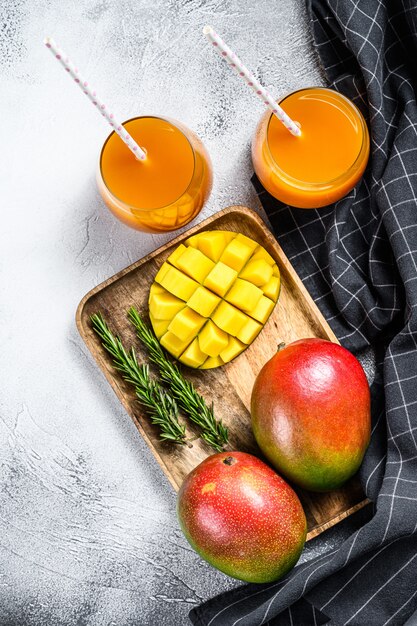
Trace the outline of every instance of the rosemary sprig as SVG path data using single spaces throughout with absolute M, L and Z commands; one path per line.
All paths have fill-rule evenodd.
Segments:
M 115 369 L 121 372 L 123 378 L 134 386 L 136 395 L 140 402 L 144 407 L 153 424 L 159 426 L 161 439 L 185 445 L 185 427 L 178 422 L 178 407 L 174 398 L 160 385 L 149 377 L 149 365 L 138 365 L 136 354 L 133 347 L 127 353 L 119 337 L 113 335 L 100 312 L 91 316 L 92 327 L 101 338 L 103 347 L 112 356 Z
M 177 401 L 180 407 L 188 417 L 202 429 L 201 438 L 217 451 L 222 451 L 224 445 L 228 443 L 228 430 L 220 420 L 216 420 L 214 416 L 213 405 L 207 406 L 205 399 L 198 393 L 192 383 L 183 376 L 177 365 L 168 359 L 152 330 L 147 326 L 135 307 L 130 307 L 128 314 L 130 319 L 135 327 L 138 337 L 146 347 L 150 360 L 156 364 L 159 370 L 161 378 L 168 386 L 172 394 Z

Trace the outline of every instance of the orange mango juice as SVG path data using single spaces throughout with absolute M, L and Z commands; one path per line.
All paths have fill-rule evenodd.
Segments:
M 115 132 L 108 137 L 101 152 L 97 179 L 99 190 L 105 202 L 114 215 L 127 225 L 142 231 L 151 232 L 163 232 L 177 229 L 191 221 L 200 211 L 210 192 L 212 183 L 212 174 L 210 158 L 199 138 L 187 128 L 178 122 L 158 117 L 146 116 L 130 119 L 122 125 L 146 152 L 146 160 L 138 161 Z
M 317 208 L 328 205 L 338 200 L 348 193 L 360 179 L 366 167 L 369 155 L 369 136 L 365 120 L 357 107 L 348 99 L 334 90 L 319 87 L 304 89 L 291 93 L 279 102 L 290 117 L 301 125 L 301 137 L 294 137 L 270 111 L 263 116 L 256 131 L 252 146 L 252 158 L 255 171 L 259 179 L 268 192 L 280 201 L 298 208 Z

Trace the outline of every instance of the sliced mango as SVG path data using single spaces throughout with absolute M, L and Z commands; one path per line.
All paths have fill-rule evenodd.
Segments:
M 247 345 L 251 344 L 261 330 L 263 326 L 261 324 L 250 318 L 248 318 L 245 324 L 239 331 L 236 335 L 237 339 L 238 339 Z
M 172 251 L 167 260 L 160 268 L 150 291 L 149 302 L 150 319 L 156 335 L 165 349 L 181 362 L 190 367 L 205 369 L 221 366 L 235 358 L 256 338 L 270 314 L 279 296 L 280 284 L 279 270 L 272 256 L 259 244 L 245 235 L 226 231 L 204 231 L 189 238 Z
M 177 358 L 182 354 L 186 347 L 187 347 L 188 343 L 182 341 L 175 335 L 169 331 L 168 331 L 161 337 L 160 341 L 161 345 L 176 358 Z
M 280 289 L 280 276 L 272 276 L 270 280 L 263 287 L 262 285 L 262 290 L 265 296 L 266 296 L 275 302 L 278 298 Z
M 262 296 L 258 302 L 256 306 L 250 313 L 251 317 L 265 325 L 265 323 L 273 309 L 276 303 L 265 296 Z
M 191 309 L 192 308 L 185 307 L 173 318 L 169 325 L 168 330 L 175 335 L 182 341 L 190 340 L 196 336 L 206 321 L 206 319 Z
M 240 354 L 246 347 L 246 345 L 234 337 L 229 337 L 229 342 L 226 348 L 219 355 L 223 362 L 226 363 L 230 361 Z
M 164 263 L 159 270 L 155 277 L 155 282 L 159 284 L 162 284 L 162 280 L 163 281 L 170 270 L 170 266 L 166 263 Z M 150 288 L 153 288 L 153 284 L 152 287 Z
M 209 369 L 217 367 L 218 367 L 225 364 L 221 358 L 222 357 L 209 357 L 200 367 L 200 369 Z
M 166 293 L 166 291 L 162 286 L 155 282 L 154 282 L 151 287 L 150 290 L 150 296 L 157 293 Z
M 232 268 L 238 272 L 243 268 L 252 253 L 252 248 L 242 241 L 235 238 L 227 245 L 220 257 L 220 261 Z
M 178 245 L 180 246 L 177 246 L 167 259 L 168 262 L 173 265 L 176 266 L 176 262 L 179 257 L 187 250 L 186 246 L 182 244 Z
M 247 246 L 250 247 L 253 252 L 258 246 L 257 242 L 256 242 L 248 237 L 240 233 L 236 235 L 235 240 L 243 243 Z
M 200 350 L 198 338 L 195 338 L 192 342 L 181 355 L 181 362 L 190 367 L 197 368 L 201 367 L 208 358 L 206 354 Z
M 203 283 L 205 287 L 211 290 L 219 296 L 224 296 L 227 292 L 237 277 L 237 272 L 223 263 L 219 261 L 207 276 Z
M 216 295 L 203 286 L 199 286 L 188 301 L 188 306 L 195 311 L 201 315 L 205 317 L 210 317 L 213 312 L 220 302 L 220 298 Z
M 266 251 L 264 247 L 259 245 L 258 247 L 251 258 L 251 260 L 256 260 L 260 258 L 263 259 L 267 262 L 272 266 L 275 264 L 275 261 L 271 255 Z
M 226 239 L 225 235 L 223 231 L 207 231 L 200 234 L 198 238 L 198 249 L 206 255 L 210 259 L 215 262 L 218 261 L 225 247 L 226 243 Z
M 222 301 L 219 305 L 212 317 L 213 320 L 217 326 L 230 335 L 235 336 L 247 321 L 247 316 L 239 310 L 227 302 Z
M 186 248 L 184 249 L 181 254 L 172 261 L 170 261 L 177 269 L 181 270 L 186 274 L 195 280 L 201 283 L 215 266 L 214 262 L 205 256 L 202 252 L 195 248 L 190 247 Z
M 264 259 L 259 258 L 259 259 L 249 261 L 247 265 L 243 269 L 240 274 L 240 278 L 244 279 L 250 282 L 259 287 L 264 285 L 269 282 L 273 274 L 273 269 L 271 265 Z
M 167 331 L 168 327 L 171 322 L 172 321 L 168 319 L 166 320 L 159 320 L 155 319 L 150 313 L 150 318 L 154 331 L 157 336 L 161 336 Z
M 227 333 L 218 328 L 210 319 L 203 328 L 199 335 L 199 346 L 202 351 L 209 356 L 218 356 L 221 351 L 228 345 L 228 338 Z
M 155 280 L 169 292 L 182 300 L 187 301 L 198 287 L 198 283 L 174 267 L 167 265 L 167 271 L 160 276 L 161 269 L 155 279 Z M 156 316 L 154 312 L 155 318 Z
M 164 290 L 165 291 L 151 294 L 149 309 L 152 316 L 157 320 L 171 320 L 179 311 L 185 307 L 185 302 L 181 300 Z
M 229 291 L 225 296 L 225 300 L 246 312 L 252 311 L 255 308 L 263 294 L 263 291 L 249 281 L 237 278 Z

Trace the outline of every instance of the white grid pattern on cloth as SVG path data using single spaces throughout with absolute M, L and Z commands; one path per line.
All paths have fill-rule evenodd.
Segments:
M 327 614 L 336 624 L 369 625 L 401 625 L 417 607 L 417 285 L 417 102 L 417 73 L 415 62 L 417 51 L 417 4 L 411 0 L 309 0 L 316 46 L 331 85 L 353 99 L 366 115 L 370 126 L 372 151 L 370 165 L 363 180 L 351 193 L 331 207 L 315 211 L 291 209 L 276 202 L 255 182 L 259 195 L 281 245 L 342 343 L 354 353 L 372 344 L 377 354 L 377 376 L 373 386 L 374 420 L 372 440 L 360 474 L 366 492 L 377 503 L 374 516 L 335 551 L 299 566 L 282 581 L 259 589 L 241 589 L 238 601 L 232 591 L 193 611 L 192 619 L 202 626 L 247 626 L 296 624 L 297 602 L 303 595 L 313 604 L 304 613 L 302 624 L 325 623 Z

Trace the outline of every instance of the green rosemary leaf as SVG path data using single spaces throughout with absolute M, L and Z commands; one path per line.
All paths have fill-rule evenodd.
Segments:
M 228 431 L 221 421 L 215 419 L 213 405 L 208 406 L 204 398 L 196 390 L 192 383 L 185 378 L 176 364 L 167 357 L 153 331 L 148 327 L 135 307 L 131 307 L 128 315 L 136 330 L 138 338 L 145 346 L 151 361 L 158 367 L 161 379 L 169 388 L 181 409 L 195 423 L 202 429 L 201 437 L 212 447 L 217 451 L 222 451 L 224 446 L 228 443 Z
M 133 385 L 138 399 L 146 411 L 152 422 L 160 428 L 160 439 L 166 440 L 185 445 L 185 427 L 178 422 L 178 407 L 174 398 L 160 385 L 149 377 L 149 367 L 145 364 L 139 365 L 134 348 L 127 352 L 118 336 L 114 336 L 101 314 L 99 313 L 91 316 L 92 327 L 101 339 L 103 347 L 113 358 L 114 368 L 121 373 L 125 381 Z

